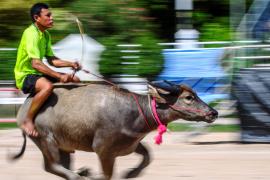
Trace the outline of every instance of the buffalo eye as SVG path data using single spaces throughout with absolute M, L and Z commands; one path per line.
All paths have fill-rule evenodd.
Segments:
M 194 97 L 190 95 L 189 95 L 184 98 L 187 103 L 191 103 L 194 99 Z

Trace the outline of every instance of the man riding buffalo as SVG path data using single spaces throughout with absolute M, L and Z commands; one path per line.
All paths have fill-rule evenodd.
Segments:
M 51 94 L 53 89 L 53 82 L 59 81 L 63 83 L 72 82 L 80 82 L 79 78 L 70 74 L 66 74 L 57 72 L 51 69 L 41 61 L 45 56 L 49 64 L 58 67 L 71 67 L 76 70 L 80 69 L 80 65 L 76 62 L 72 62 L 61 60 L 54 55 L 51 45 L 51 38 L 50 33 L 46 30 L 53 27 L 53 17 L 48 5 L 43 3 L 37 3 L 32 6 L 30 12 L 31 18 L 33 23 L 24 31 L 21 40 L 18 50 L 16 64 L 14 69 L 17 88 L 21 89 L 25 94 L 29 93 L 33 96 L 33 100 L 21 127 L 28 135 L 33 136 L 38 136 L 38 132 L 36 130 L 34 125 L 33 120 L 37 113 L 40 108 L 47 99 Z

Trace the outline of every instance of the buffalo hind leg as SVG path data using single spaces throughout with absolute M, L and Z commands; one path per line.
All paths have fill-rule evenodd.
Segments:
M 70 153 L 62 150 L 59 150 L 60 162 L 61 165 L 62 163 L 63 167 L 65 167 L 67 169 L 71 169 L 71 157 Z
M 33 140 L 42 152 L 44 159 L 44 167 L 46 171 L 66 179 L 69 180 L 79 180 L 83 179 L 81 176 L 75 173 L 68 169 L 70 166 L 70 154 L 66 152 L 61 151 L 57 146 L 57 145 L 53 139 L 47 137 L 46 139 L 42 139 L 38 140 L 33 138 Z
M 62 150 L 59 150 L 60 156 L 60 164 L 64 166 L 67 169 L 71 170 L 72 166 L 72 162 L 71 155 L 70 153 Z M 90 176 L 91 172 L 90 174 L 90 169 L 86 167 L 83 167 L 75 171 L 73 171 L 73 172 L 81 176 L 87 177 Z
M 124 178 L 134 178 L 138 176 L 144 168 L 148 166 L 150 163 L 150 156 L 149 152 L 145 146 L 141 143 L 140 142 L 134 152 L 143 156 L 143 158 L 140 164 L 135 168 L 134 168 L 125 175 Z

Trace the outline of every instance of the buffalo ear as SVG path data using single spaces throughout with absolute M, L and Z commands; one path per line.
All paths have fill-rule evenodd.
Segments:
M 167 103 L 166 99 L 162 97 L 165 95 L 171 94 L 170 93 L 170 92 L 165 90 L 161 88 L 158 88 L 148 84 L 148 93 L 153 97 L 157 99 L 155 100 L 159 103 Z

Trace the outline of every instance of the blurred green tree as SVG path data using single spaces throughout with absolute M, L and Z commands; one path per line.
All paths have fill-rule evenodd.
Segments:
M 159 73 L 162 68 L 162 64 L 161 47 L 158 46 L 159 38 L 153 33 L 154 29 L 158 28 L 152 21 L 153 18 L 149 15 L 149 11 L 145 7 L 145 1 L 133 0 L 105 0 L 95 1 L 82 0 L 78 1 L 75 1 L 69 6 L 70 12 L 77 15 L 83 23 L 86 31 L 107 47 L 101 58 L 100 65 L 100 69 L 101 73 L 107 76 L 115 74 L 124 74 L 144 76 L 154 76 Z M 133 47 L 118 46 L 122 44 L 136 44 L 140 46 Z
M 55 23 L 55 27 L 50 30 L 53 37 L 53 43 L 60 40 L 70 33 L 78 33 L 79 31 L 74 18 L 76 15 L 81 20 L 84 26 L 85 32 L 106 46 L 106 50 L 103 54 L 100 64 L 100 69 L 102 73 L 106 75 L 123 73 L 136 74 L 143 76 L 153 76 L 159 73 L 162 67 L 161 47 L 157 46 L 155 43 L 165 41 L 170 42 L 174 40 L 174 34 L 176 30 L 175 21 L 174 1 L 162 0 L 100 0 L 96 1 L 92 0 L 43 0 L 52 7 Z M 193 19 L 194 28 L 200 32 L 200 41 L 210 41 L 231 40 L 233 31 L 230 29 L 229 18 L 229 6 L 230 0 L 193 0 L 194 4 Z M 29 9 L 33 3 L 40 1 L 35 0 L 18 0 L 14 1 L 6 0 L 1 0 L 0 5 L 0 47 L 17 47 L 23 30 L 31 23 L 29 16 Z M 125 58 L 131 54 L 121 51 L 128 47 L 116 46 L 123 43 L 132 44 L 140 44 L 142 45 L 132 49 L 138 52 L 135 58 Z M 252 0 L 246 0 L 247 10 Z M 15 60 L 16 53 L 9 53 L 12 57 Z M 0 57 L 0 61 L 4 61 L 6 57 Z M 13 67 L 10 67 L 8 71 L 13 72 Z

